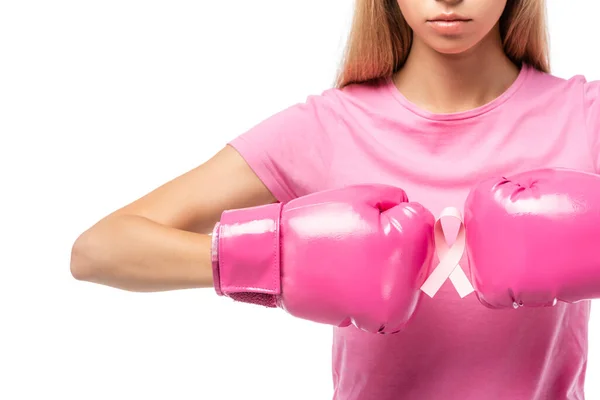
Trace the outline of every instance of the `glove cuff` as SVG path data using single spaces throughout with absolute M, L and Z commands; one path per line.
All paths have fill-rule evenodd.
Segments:
M 220 222 L 217 222 L 213 230 L 211 238 L 211 258 L 213 277 L 213 285 L 216 292 L 220 297 L 224 295 L 221 289 L 220 279 L 219 272 L 219 263 L 218 252 L 219 246 L 218 246 L 220 227 Z
M 226 211 L 222 214 L 220 222 L 215 226 L 212 239 L 212 259 L 214 286 L 218 295 L 230 297 L 237 301 L 263 305 L 269 307 L 277 307 L 277 296 L 281 294 L 280 247 L 280 220 L 282 204 L 276 203 L 262 206 Z

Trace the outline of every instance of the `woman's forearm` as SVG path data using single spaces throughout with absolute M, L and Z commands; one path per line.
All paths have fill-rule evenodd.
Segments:
M 184 231 L 164 226 L 142 217 L 130 215 L 120 215 L 107 218 L 82 234 L 74 244 L 71 257 L 71 272 L 75 278 L 82 280 L 131 291 L 148 292 L 207 287 L 213 287 L 211 260 L 211 236 Z

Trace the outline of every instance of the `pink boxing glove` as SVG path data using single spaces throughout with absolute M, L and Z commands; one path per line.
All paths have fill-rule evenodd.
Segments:
M 419 204 L 409 202 L 403 190 L 383 185 L 362 185 L 316 193 L 293 200 L 286 204 L 274 204 L 224 212 L 213 233 L 213 261 L 214 283 L 217 293 L 240 301 L 281 308 L 290 314 L 300 318 L 341 327 L 352 324 L 367 332 L 392 333 L 402 329 L 414 313 L 420 298 L 419 286 L 426 276 L 433 257 L 433 215 Z
M 483 182 L 471 191 L 465 205 L 465 220 L 466 242 L 472 282 L 479 299 L 483 304 L 493 308 L 528 306 L 552 306 L 558 301 L 572 303 L 589 299 L 600 298 L 600 176 L 566 169 L 542 169 L 519 174 L 510 178 L 491 179 Z

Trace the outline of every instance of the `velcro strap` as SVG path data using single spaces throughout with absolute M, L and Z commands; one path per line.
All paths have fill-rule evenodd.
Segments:
M 282 204 L 276 203 L 263 206 L 227 211 L 222 214 L 221 221 L 215 229 L 213 244 L 213 274 L 219 283 L 214 286 L 218 294 L 227 296 L 239 301 L 261 304 L 274 307 L 276 303 L 276 296 L 281 295 L 280 246 L 280 219 Z

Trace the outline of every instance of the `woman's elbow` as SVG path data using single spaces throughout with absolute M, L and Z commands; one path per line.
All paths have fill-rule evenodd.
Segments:
M 92 231 L 88 230 L 79 236 L 75 241 L 71 249 L 70 266 L 71 275 L 77 280 L 82 281 L 91 281 L 96 274 L 97 274 L 98 264 L 94 255 L 96 246 L 94 244 L 95 239 Z

